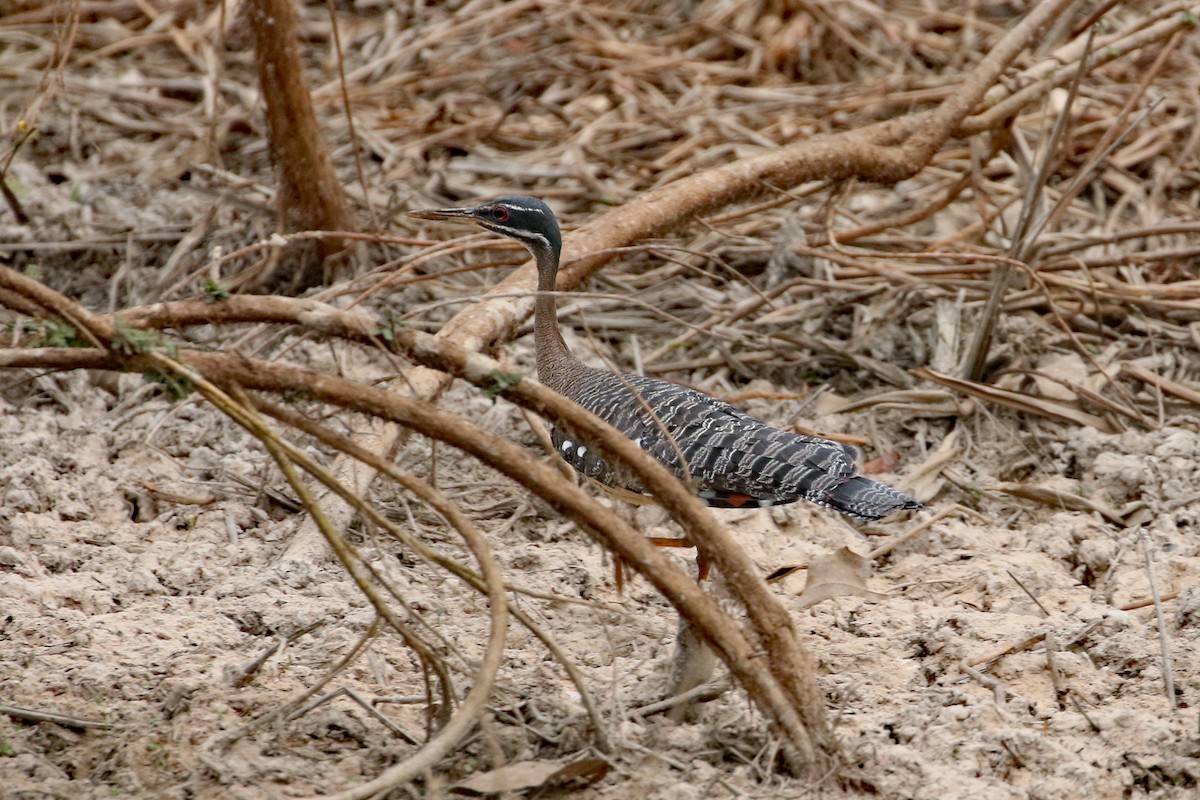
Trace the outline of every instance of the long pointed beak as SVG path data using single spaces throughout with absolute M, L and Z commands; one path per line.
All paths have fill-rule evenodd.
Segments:
M 415 210 L 406 212 L 407 216 L 423 219 L 440 220 L 457 220 L 472 223 L 476 221 L 475 208 L 446 208 L 444 209 L 437 209 Z

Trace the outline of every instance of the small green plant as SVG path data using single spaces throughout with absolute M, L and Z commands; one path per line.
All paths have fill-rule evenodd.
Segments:
M 147 751 L 154 754 L 154 763 L 159 769 L 164 770 L 169 769 L 171 759 L 169 751 L 165 745 L 158 742 L 147 742 L 146 747 Z
M 112 348 L 126 355 L 138 355 L 152 352 L 157 348 L 161 348 L 169 359 L 178 361 L 178 348 L 173 342 L 163 340 L 159 334 L 131 328 L 125 324 L 121 317 L 117 316 L 114 321 L 115 336 L 112 341 Z M 165 374 L 155 370 L 143 371 L 143 376 L 146 380 L 163 385 L 171 398 L 177 400 L 187 396 L 194 389 L 189 380 L 173 374 Z
M 386 316 L 380 328 L 374 332 L 374 336 L 382 339 L 390 345 L 394 343 L 396 332 L 402 328 L 402 323 L 393 319 L 389 312 Z
M 162 385 L 172 400 L 180 400 L 190 395 L 195 388 L 188 379 L 173 375 L 165 375 L 157 371 L 145 371 L 142 377 L 148 381 Z
M 67 324 L 45 320 L 39 320 L 27 324 L 24 330 L 37 335 L 31 343 L 30 347 L 83 347 L 87 344 L 80 339 L 75 328 Z
M 28 193 L 28 189 L 12 174 L 6 174 L 4 177 L 4 183 L 15 196 L 23 196 Z
M 156 347 L 163 344 L 161 338 L 157 334 L 128 327 L 119 315 L 114 319 L 114 327 L 116 334 L 111 345 L 118 351 L 127 355 L 135 355 L 149 353 Z M 175 354 L 169 352 L 170 357 L 174 358 Z
M 211 304 L 217 303 L 225 300 L 230 297 L 230 293 L 228 289 L 218 281 L 207 276 L 203 281 L 202 285 L 205 302 Z
M 494 402 L 500 394 L 519 383 L 523 376 L 518 373 L 509 373 L 497 372 L 492 374 L 493 384 L 484 389 L 484 394 Z
M 305 402 L 310 398 L 309 393 L 301 390 L 290 389 L 282 393 L 281 400 L 285 405 L 293 405 Z

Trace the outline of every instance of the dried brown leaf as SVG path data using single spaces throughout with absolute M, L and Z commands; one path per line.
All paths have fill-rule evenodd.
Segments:
M 863 463 L 860 471 L 864 474 L 870 475 L 894 472 L 900 462 L 900 454 L 893 452 L 882 454 L 878 457 Z
M 527 761 L 511 764 L 473 776 L 450 789 L 452 793 L 467 796 L 481 796 L 534 789 L 530 796 L 534 798 L 555 797 L 585 788 L 601 780 L 609 771 L 609 764 L 602 759 L 590 758 L 572 762 L 565 765 L 544 761 Z
M 1039 363 L 1039 370 L 1032 373 L 1037 389 L 1043 397 L 1051 400 L 1071 403 L 1079 400 L 1078 395 L 1067 386 L 1067 382 L 1083 384 L 1087 378 L 1087 369 L 1081 357 L 1076 353 L 1052 353 Z
M 606 776 L 610 768 L 608 762 L 599 758 L 588 758 L 569 763 L 549 777 L 531 796 L 535 800 L 562 796 L 568 793 L 581 790 L 598 782 Z
M 449 789 L 452 793 L 465 796 L 479 796 L 524 790 L 541 786 L 562 769 L 562 765 L 553 762 L 539 761 L 524 761 L 511 764 L 473 776 Z
M 867 588 L 866 581 L 870 574 L 870 560 L 842 546 L 839 550 L 815 559 L 809 567 L 806 586 L 798 597 L 799 607 L 806 608 L 828 599 L 845 596 L 860 596 L 875 600 L 883 600 L 887 595 L 875 592 Z

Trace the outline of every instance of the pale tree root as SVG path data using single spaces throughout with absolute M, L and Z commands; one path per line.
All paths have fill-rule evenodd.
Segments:
M 838 759 L 836 742 L 825 719 L 823 699 L 816 682 L 811 660 L 802 650 L 789 617 L 763 583 L 756 568 L 702 504 L 663 467 L 610 426 L 535 382 L 522 380 L 499 393 L 555 421 L 571 419 L 571 426 L 608 454 L 630 464 L 707 557 L 725 575 L 751 622 L 752 639 L 687 575 L 644 538 L 527 450 L 435 407 L 370 386 L 308 370 L 231 355 L 181 350 L 176 363 L 157 353 L 121 352 L 116 327 L 45 287 L 10 270 L 0 268 L 0 287 L 14 290 L 78 328 L 81 335 L 104 349 L 10 351 L 0 354 L 0 366 L 67 366 L 94 368 L 168 372 L 178 368 L 189 372 L 193 382 L 277 393 L 301 393 L 314 400 L 380 417 L 457 447 L 506 474 L 576 522 L 581 529 L 626 560 L 665 595 L 714 648 L 758 706 L 784 744 L 783 754 L 792 772 L 813 779 L 828 775 Z M 393 341 L 410 345 L 414 360 L 458 372 L 465 379 L 491 390 L 497 389 L 498 363 L 433 338 L 402 330 L 392 334 Z M 321 520 L 326 532 L 337 528 Z

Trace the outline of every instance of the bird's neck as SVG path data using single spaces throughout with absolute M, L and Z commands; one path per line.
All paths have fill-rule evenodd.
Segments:
M 538 293 L 535 303 L 535 319 L 534 323 L 537 366 L 539 381 L 562 394 L 570 384 L 570 374 L 579 362 L 568 349 L 559 329 L 555 299 L 551 293 L 556 290 L 556 279 L 559 263 L 559 254 L 547 248 L 547 252 L 534 254 L 538 264 Z

